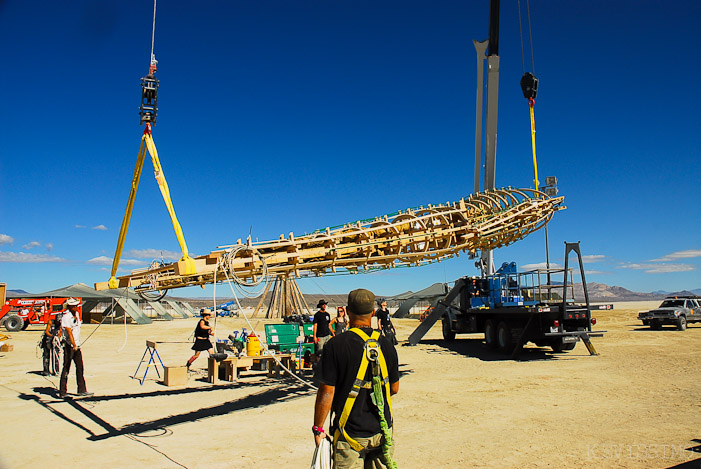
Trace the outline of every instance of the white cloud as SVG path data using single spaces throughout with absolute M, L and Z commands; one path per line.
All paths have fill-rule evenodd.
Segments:
M 147 267 L 150 263 L 143 260 L 135 259 L 121 259 L 120 261 L 120 265 L 141 266 Z
M 113 260 L 112 258 L 105 256 L 99 256 L 90 259 L 86 261 L 87 264 L 98 265 L 111 265 Z
M 46 243 L 45 246 L 46 248 L 49 252 L 53 250 L 54 246 L 53 243 Z
M 141 259 L 147 259 L 151 260 L 155 259 L 159 259 L 162 257 L 166 260 L 178 260 L 182 257 L 181 253 L 166 250 L 148 249 L 144 249 L 140 250 L 136 249 L 133 249 L 124 254 L 130 257 Z
M 640 263 L 632 263 L 628 264 L 623 264 L 618 267 L 633 270 L 642 270 L 646 273 L 651 274 L 680 272 L 692 271 L 697 270 L 695 266 L 688 264 L 662 264 Z
M 591 263 L 603 261 L 606 257 L 605 255 L 583 255 L 582 258 L 582 262 L 585 263 Z
M 645 271 L 645 273 L 664 273 L 683 272 L 696 270 L 696 267 L 688 264 L 660 264 L 650 269 Z
M 104 225 L 102 224 L 95 226 L 90 229 L 96 230 L 105 231 L 109 229 Z
M 75 227 L 75 228 L 79 229 L 86 228 L 86 226 L 84 225 L 80 225 L 76 224 Z
M 523 272 L 532 270 L 541 269 L 546 269 L 547 267 L 546 262 L 540 262 L 542 263 L 526 264 L 519 267 L 519 271 Z M 563 267 L 562 265 L 555 263 L 550 263 L 550 269 L 562 269 Z
M 5 234 L 0 234 L 0 245 L 7 244 L 13 244 L 14 240 L 15 239 L 10 236 Z
M 13 252 L 0 252 L 0 262 L 30 263 L 60 262 L 66 260 L 58 257 L 42 254 L 35 254 L 20 252 L 17 253 Z
M 22 246 L 23 249 L 31 250 L 32 248 L 41 246 L 41 243 L 37 241 L 32 241 Z
M 113 259 L 106 256 L 99 256 L 94 258 L 85 261 L 89 264 L 100 265 L 111 265 L 113 260 Z
M 669 254 L 657 259 L 654 259 L 650 262 L 664 262 L 673 261 L 681 259 L 687 259 L 692 258 L 701 257 L 701 250 L 682 250 L 684 251 L 679 251 Z
M 86 263 L 94 265 L 112 265 L 113 258 L 105 256 L 99 256 L 88 260 Z M 120 266 L 131 265 L 143 266 L 146 264 L 143 260 L 131 259 L 120 259 Z

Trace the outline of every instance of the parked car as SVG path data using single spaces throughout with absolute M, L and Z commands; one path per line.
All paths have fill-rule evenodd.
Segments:
M 673 297 L 667 297 L 658 308 L 648 311 L 643 311 L 638 314 L 638 318 L 643 324 L 648 326 L 652 329 L 659 329 L 664 325 L 676 325 L 679 330 L 685 330 L 688 323 L 697 322 L 701 322 L 701 297 L 695 296 L 677 296 Z

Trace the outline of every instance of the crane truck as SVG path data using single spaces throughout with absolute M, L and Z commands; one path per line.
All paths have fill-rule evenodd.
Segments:
M 581 339 L 591 355 L 598 355 L 591 341 L 590 337 L 601 337 L 607 331 L 593 331 L 592 326 L 596 324 L 596 319 L 592 317 L 591 310 L 608 310 L 614 308 L 611 304 L 592 306 L 589 299 L 579 246 L 579 242 L 566 244 L 564 269 L 540 269 L 519 273 L 514 262 L 503 264 L 494 274 L 481 277 L 463 277 L 457 280 L 453 287 L 409 337 L 409 345 L 416 345 L 438 320 L 442 321 L 443 340 L 453 341 L 458 333 L 483 333 L 486 345 L 516 357 L 526 342 L 532 342 L 539 346 L 549 346 L 556 352 L 572 350 Z M 568 260 L 569 255 L 573 250 L 578 257 L 585 303 L 574 303 L 574 286 Z M 560 272 L 564 277 L 561 285 L 551 281 L 552 276 Z

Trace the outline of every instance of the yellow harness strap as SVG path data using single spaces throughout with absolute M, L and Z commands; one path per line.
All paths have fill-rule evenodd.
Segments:
M 535 180 L 534 178 L 535 190 L 538 191 L 539 189 L 539 185 L 537 164 L 536 153 L 536 135 L 534 113 L 534 106 L 535 102 L 533 98 L 530 98 L 529 101 L 530 115 L 531 125 L 532 147 L 533 158 L 534 172 Z
M 342 434 L 346 440 L 354 450 L 360 452 L 363 448 L 359 443 L 348 435 L 345 430 L 345 426 L 357 397 L 361 389 L 372 387 L 372 382 L 364 380 L 370 361 L 366 349 L 364 349 L 360 366 L 356 375 L 356 378 L 343 408 L 339 421 L 339 425 L 334 434 L 333 442 L 336 443 Z M 371 341 L 375 342 L 379 351 L 378 358 L 381 373 L 380 377 L 385 388 L 385 393 L 389 407 L 391 417 L 392 413 L 390 390 L 390 386 L 386 361 L 377 341 L 380 335 L 380 331 L 375 331 L 369 336 L 359 328 L 351 328 L 350 331 L 356 334 L 365 341 L 366 345 Z
M 143 134 L 132 181 L 130 193 L 120 232 L 117 246 L 112 265 L 111 276 L 108 282 L 109 288 L 118 288 L 118 282 L 115 278 L 121 256 L 139 183 L 146 152 L 149 151 L 154 168 L 154 174 L 171 219 L 183 256 L 181 260 L 183 267 L 183 272 L 187 275 L 196 273 L 196 266 L 194 260 L 190 257 L 181 227 L 176 216 L 168 187 L 151 133 L 148 123 Z

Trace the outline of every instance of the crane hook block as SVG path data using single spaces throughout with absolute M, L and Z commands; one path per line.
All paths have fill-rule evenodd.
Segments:
M 158 108 L 157 107 L 157 99 L 159 80 L 155 78 L 153 74 L 149 73 L 146 77 L 141 77 L 142 96 L 139 114 L 140 116 L 140 124 L 147 123 L 155 124 L 156 122 Z
M 524 97 L 529 100 L 531 99 L 535 99 L 537 95 L 538 85 L 538 80 L 531 72 L 526 72 L 521 79 L 520 83 L 523 93 Z

